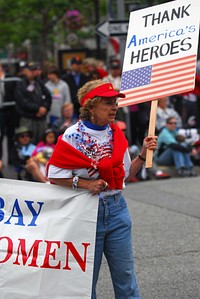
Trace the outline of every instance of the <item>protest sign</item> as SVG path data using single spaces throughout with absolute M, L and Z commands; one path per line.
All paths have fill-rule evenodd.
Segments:
M 199 11 L 194 1 L 186 1 L 175 1 L 131 12 L 130 16 L 122 74 L 121 91 L 126 94 L 126 99 L 119 99 L 119 106 L 126 106 L 147 101 L 174 94 L 179 94 L 194 89 L 199 28 Z
M 82 190 L 77 191 L 53 185 L 12 180 L 2 179 L 0 181 L 0 269 L 0 297 L 3 299 L 37 299 L 52 298 L 56 299 L 65 298 L 87 299 L 91 298 L 91 290 L 93 271 L 94 248 L 95 242 L 98 198 Z

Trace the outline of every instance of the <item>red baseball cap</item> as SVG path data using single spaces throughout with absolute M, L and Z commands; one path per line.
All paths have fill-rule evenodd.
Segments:
M 93 98 L 98 96 L 101 97 L 116 97 L 125 98 L 125 94 L 115 91 L 112 84 L 110 83 L 105 83 L 101 85 L 100 85 L 90 91 L 84 95 L 81 101 L 81 106 L 83 106 L 86 101 Z

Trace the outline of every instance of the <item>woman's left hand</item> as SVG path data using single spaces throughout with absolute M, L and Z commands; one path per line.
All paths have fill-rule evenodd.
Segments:
M 132 160 L 131 167 L 129 171 L 129 175 L 126 179 L 127 182 L 129 182 L 131 178 L 133 178 L 138 172 L 141 168 L 143 163 L 144 163 L 146 159 L 146 155 L 147 149 L 155 151 L 157 147 L 157 141 L 158 137 L 156 136 L 149 136 L 145 138 L 144 138 L 143 142 L 143 146 L 140 153 L 136 158 Z

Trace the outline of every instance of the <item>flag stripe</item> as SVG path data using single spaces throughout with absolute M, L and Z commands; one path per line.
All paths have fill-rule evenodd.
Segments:
M 177 68 L 179 69 L 171 67 L 169 71 L 164 69 L 155 69 L 154 67 L 154 71 L 153 78 L 155 78 L 161 76 L 164 74 L 167 75 L 173 73 L 171 72 L 183 74 L 183 71 L 187 71 L 192 69 L 195 68 L 196 65 L 193 61 L 193 63 L 189 65 L 186 67 L 185 65 L 181 67 Z
M 152 83 L 156 83 L 156 82 L 168 80 L 170 79 L 174 79 L 180 76 L 181 74 L 182 76 L 182 72 L 176 72 L 175 76 L 173 72 L 173 77 L 171 71 L 170 73 L 168 72 L 169 73 L 165 73 L 162 75 L 158 76 L 158 78 L 154 77 L 156 79 L 152 79 Z M 184 76 L 187 76 L 185 75 L 189 76 L 194 75 L 194 72 L 190 70 L 189 72 L 184 72 Z
M 152 83 L 155 83 L 169 80 L 173 79 L 177 79 L 178 74 L 175 75 L 171 76 L 166 76 L 168 77 L 164 76 L 161 76 L 163 77 L 159 79 L 159 78 L 156 80 L 152 80 Z M 192 71 L 184 73 L 184 77 L 187 76 L 191 77 L 190 76 L 195 74 L 193 73 L 195 72 Z M 179 73 L 180 76 L 182 74 L 180 73 Z
M 131 82 L 127 85 L 125 81 L 123 85 L 124 90 L 121 91 L 126 95 L 126 98 L 119 100 L 119 107 L 125 106 L 155 99 L 162 96 L 170 96 L 168 95 L 183 93 L 190 90 L 194 89 L 195 76 L 196 62 L 196 55 L 190 55 L 192 56 L 184 57 L 180 58 L 169 61 L 156 64 L 152 66 L 151 79 L 148 85 L 148 77 L 145 82 L 141 77 L 141 86 L 137 85 L 135 88 L 133 83 L 132 88 L 128 89 L 124 89 L 129 86 L 131 86 Z M 150 67 L 145 68 L 137 69 L 137 73 L 133 73 L 133 77 L 135 76 L 149 76 L 149 73 L 145 70 Z M 124 79 L 130 80 L 125 74 Z M 145 71 L 140 75 L 140 70 Z M 122 75 L 122 81 L 123 79 L 123 73 Z
M 184 65 L 180 65 L 164 67 L 165 68 L 158 68 L 155 64 L 153 67 L 153 75 L 155 72 L 155 76 L 157 74 L 158 76 L 158 73 L 162 73 L 164 70 L 164 72 L 168 71 L 168 70 L 172 72 L 176 71 L 175 72 L 182 70 L 186 68 L 186 69 L 190 69 L 196 65 L 194 61 L 191 62 L 185 62 Z

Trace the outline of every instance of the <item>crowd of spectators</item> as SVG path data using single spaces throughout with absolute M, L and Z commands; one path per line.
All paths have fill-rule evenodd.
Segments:
M 5 135 L 7 140 L 7 148 L 8 164 L 12 165 L 18 175 L 18 179 L 22 178 L 21 171 L 25 171 L 25 177 L 43 183 L 48 182 L 45 172 L 45 165 L 50 157 L 58 136 L 77 121 L 80 107 L 77 97 L 77 92 L 86 82 L 97 79 L 101 79 L 105 82 L 111 82 L 116 90 L 120 90 L 122 65 L 118 59 L 112 59 L 106 68 L 104 62 L 89 57 L 82 61 L 80 57 L 72 57 L 69 69 L 61 74 L 57 66 L 49 62 L 42 68 L 39 63 L 22 61 L 19 66 L 19 70 L 17 74 L 12 75 L 5 72 L 4 68 L 0 63 L 0 177 L 3 177 L 3 143 Z M 155 154 L 153 161 L 153 171 L 156 178 L 170 178 L 169 174 L 162 171 L 158 166 L 165 165 L 174 165 L 177 170 L 177 174 L 182 177 L 195 175 L 193 165 L 200 165 L 200 140 L 199 136 L 200 120 L 200 78 L 197 72 L 195 90 L 182 95 L 176 95 L 158 99 L 158 103 L 156 127 L 156 132 L 162 142 L 159 142 L 159 149 Z M 150 101 L 118 109 L 117 122 L 123 129 L 126 135 L 127 125 L 126 113 L 129 113 L 130 118 L 128 139 L 132 156 L 142 147 L 142 141 L 147 133 L 149 121 Z M 189 162 L 186 166 L 182 164 L 177 167 L 177 148 L 181 148 Z M 140 173 L 137 180 L 143 180 L 149 177 L 147 172 L 143 169 L 144 176 Z M 173 145 L 169 146 L 168 133 L 173 135 Z M 167 160 L 162 158 L 165 150 L 171 155 Z

